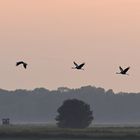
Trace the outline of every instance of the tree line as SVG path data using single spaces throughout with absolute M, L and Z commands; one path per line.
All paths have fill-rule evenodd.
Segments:
M 90 105 L 90 110 L 93 111 L 93 115 L 94 119 L 93 123 L 136 123 L 140 122 L 140 113 L 139 109 L 140 103 L 140 93 L 114 93 L 113 90 L 109 90 L 105 91 L 103 88 L 99 88 L 92 86 L 87 86 L 75 89 L 70 89 L 66 87 L 61 87 L 56 90 L 51 91 L 47 89 L 43 88 L 37 88 L 33 90 L 16 90 L 14 91 L 0 90 L 0 119 L 3 118 L 10 118 L 11 122 L 16 123 L 22 123 L 38 122 L 36 123 L 45 122 L 52 123 L 56 124 L 58 122 L 55 120 L 59 113 L 57 112 L 58 108 L 62 106 L 64 102 L 65 101 L 69 99 L 76 99 L 82 101 L 87 104 Z

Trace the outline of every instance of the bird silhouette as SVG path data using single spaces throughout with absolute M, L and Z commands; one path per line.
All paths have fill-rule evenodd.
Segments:
M 119 74 L 118 71 L 116 74 L 129 75 L 127 73 L 130 68 L 131 67 L 126 67 L 128 68 L 124 69 L 120 66 L 119 68 L 120 70 Z
M 28 64 L 22 61 L 20 61 L 16 63 L 16 66 L 18 66 L 22 64 L 25 69 L 26 69 Z
M 75 67 L 72 67 L 72 69 L 84 70 L 83 67 L 85 64 L 86 63 L 83 63 L 79 65 L 74 61 L 73 64 L 74 62 Z

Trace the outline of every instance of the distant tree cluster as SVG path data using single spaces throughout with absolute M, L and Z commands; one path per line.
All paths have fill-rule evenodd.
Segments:
M 58 108 L 58 113 L 59 113 L 57 117 L 56 116 L 57 125 L 62 128 L 85 128 L 89 126 L 93 120 L 93 113 L 90 109 L 90 106 L 84 102 L 80 100 L 74 99 L 70 99 L 65 101 L 64 102 L 62 106 Z
M 37 88 L 33 90 L 20 90 L 11 91 L 0 89 L 0 119 L 5 118 L 10 118 L 10 120 L 17 123 L 20 122 L 42 122 L 50 122 L 55 123 L 56 121 L 55 120 L 57 112 L 58 107 L 60 107 L 64 101 L 71 99 L 76 99 L 84 102 L 90 105 L 90 110 L 93 110 L 94 116 L 94 122 L 107 124 L 116 123 L 128 124 L 132 123 L 137 124 L 140 120 L 140 113 L 139 109 L 140 105 L 140 93 L 123 93 L 125 92 L 118 93 L 114 93 L 111 89 L 106 91 L 102 88 L 97 88 L 93 86 L 85 86 L 80 88 L 74 89 L 70 89 L 66 87 L 61 87 L 57 89 L 59 90 L 50 90 L 43 88 Z M 60 115 L 59 111 L 57 115 Z M 76 106 L 74 105 L 74 110 Z M 56 122 L 59 123 L 59 121 Z

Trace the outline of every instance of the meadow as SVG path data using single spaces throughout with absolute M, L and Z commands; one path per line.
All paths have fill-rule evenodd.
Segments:
M 9 138 L 15 140 L 18 138 L 20 140 L 21 138 L 21 140 L 26 138 L 27 139 L 33 139 L 46 140 L 64 139 L 68 138 L 69 140 L 73 139 L 72 140 L 78 139 L 83 140 L 91 139 L 98 140 L 106 139 L 105 140 L 111 139 L 110 140 L 114 139 L 116 140 L 125 139 L 129 140 L 140 139 L 140 127 L 92 127 L 85 129 L 63 129 L 52 126 L 46 126 L 28 125 L 12 125 L 8 126 L 0 126 L 0 139 L 3 140 L 8 140 Z

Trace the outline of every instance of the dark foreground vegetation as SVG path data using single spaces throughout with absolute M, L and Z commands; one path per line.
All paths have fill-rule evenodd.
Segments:
M 126 139 L 128 140 L 128 138 L 131 139 L 140 139 L 140 127 L 99 127 L 83 129 L 63 129 L 55 127 L 43 126 L 36 126 L 18 125 L 12 125 L 10 126 L 1 126 L 0 129 L 0 139 L 3 138 L 70 138 L 89 139 L 94 139 L 92 138 L 99 139 Z

